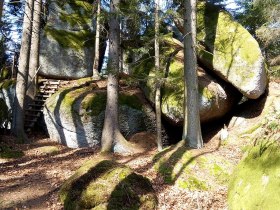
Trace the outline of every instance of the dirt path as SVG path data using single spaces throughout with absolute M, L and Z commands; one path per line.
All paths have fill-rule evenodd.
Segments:
M 63 209 L 63 205 L 59 202 L 58 193 L 59 189 L 62 183 L 74 173 L 84 162 L 93 158 L 99 152 L 95 149 L 70 149 L 52 142 L 45 138 L 37 137 L 32 145 L 16 145 L 12 143 L 13 139 L 8 136 L 2 136 L 2 139 L 6 137 L 5 143 L 9 142 L 10 147 L 24 152 L 24 156 L 14 160 L 0 159 L 0 209 Z M 151 150 L 139 155 L 124 157 L 116 155 L 112 157 L 118 161 L 127 165 L 136 171 L 136 172 L 148 177 L 152 182 L 154 188 L 157 192 L 159 199 L 159 209 L 184 209 L 192 207 L 194 209 L 197 207 L 197 203 L 207 208 L 223 209 L 225 206 L 226 189 L 217 189 L 217 192 L 201 192 L 199 196 L 188 192 L 175 186 L 166 185 L 161 177 L 156 174 L 152 160 L 156 152 L 155 148 Z M 222 155 L 229 154 L 229 148 L 223 149 L 217 149 L 220 143 L 214 139 L 205 145 L 203 152 L 214 152 L 218 155 Z M 54 146 L 60 150 L 53 152 Z M 239 154 L 235 161 L 238 162 Z
M 8 159 L 0 158 L 0 209 L 63 209 L 63 205 L 59 202 L 58 193 L 59 189 L 63 182 L 73 174 L 84 162 L 93 158 L 98 152 L 97 148 L 75 149 L 70 149 L 52 142 L 47 138 L 40 136 L 32 138 L 33 143 L 29 145 L 18 145 L 13 143 L 14 139 L 10 136 L 0 136 L 2 142 L 0 145 L 4 145 L 12 150 L 16 150 L 23 151 L 23 157 L 12 159 Z M 227 209 L 226 201 L 227 189 L 222 185 L 213 190 L 192 192 L 176 187 L 178 186 L 164 184 L 162 177 L 158 176 L 154 168 L 153 158 L 156 153 L 156 149 L 152 149 L 140 155 L 124 157 L 116 155 L 112 157 L 118 161 L 127 165 L 133 169 L 138 173 L 148 177 L 152 182 L 153 186 L 157 193 L 159 200 L 159 209 L 165 210 L 170 209 Z M 237 164 L 242 155 L 241 148 L 247 143 L 241 141 L 224 144 L 220 142 L 218 133 L 219 127 L 217 127 L 213 130 L 210 129 L 208 135 L 204 138 L 208 138 L 208 142 L 199 153 L 210 153 L 218 157 L 226 157 L 233 165 Z M 257 107 L 251 111 L 256 114 L 250 117 L 250 123 L 254 123 L 260 119 L 258 117 L 261 112 L 257 113 L 258 107 L 253 104 L 251 108 Z M 276 83 L 272 83 L 270 94 L 276 95 L 280 93 L 280 85 Z

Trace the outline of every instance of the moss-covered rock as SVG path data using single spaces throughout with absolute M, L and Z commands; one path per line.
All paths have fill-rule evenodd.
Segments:
M 203 2 L 199 2 L 197 8 L 197 41 L 205 47 L 198 47 L 197 50 L 198 59 L 205 65 L 223 79 L 229 82 L 239 90 L 244 95 L 249 98 L 255 99 L 264 93 L 267 83 L 267 75 L 266 75 L 264 59 L 259 46 L 257 42 L 248 31 L 235 21 L 234 21 L 232 15 L 216 6 Z M 182 26 L 183 18 L 181 21 L 176 21 L 182 31 Z
M 9 79 L 10 75 L 11 77 L 11 72 L 9 68 L 5 66 L 4 65 L 0 71 L 1 72 L 0 77 L 0 83 L 2 80 Z
M 63 89 L 51 96 L 46 102 L 44 112 L 44 116 L 49 134 L 52 139 L 72 148 L 99 145 L 102 131 L 106 104 L 106 91 L 98 90 L 89 83 L 89 85 L 79 85 L 75 87 Z M 143 131 L 154 131 L 154 118 L 150 113 L 151 109 L 147 106 L 149 105 L 142 102 L 134 92 L 133 94 L 127 93 L 121 93 L 119 97 L 120 108 L 120 128 L 125 137 L 128 137 L 135 133 Z
M 117 210 L 122 209 L 143 209 L 148 210 L 153 209 L 157 209 L 157 198 L 150 182 L 148 179 L 135 173 L 129 168 L 110 160 L 104 160 L 96 158 L 98 159 L 89 161 L 79 169 L 62 185 L 60 192 L 60 197 L 65 209 L 113 209 Z
M 231 179 L 229 188 L 228 197 L 228 201 L 230 209 L 242 209 L 246 210 L 253 209 L 269 209 L 274 210 L 279 209 L 280 203 L 280 152 L 279 142 L 269 141 L 261 141 L 255 146 L 251 147 L 247 152 L 242 160 L 237 167 Z
M 45 27 L 41 34 L 40 53 L 40 62 L 41 66 L 39 74 L 45 76 L 61 78 L 69 78 L 71 79 L 84 77 L 92 75 L 92 68 L 94 53 L 94 33 L 92 25 L 92 3 L 86 0 L 73 0 L 69 1 L 51 1 L 49 5 L 49 13 Z
M 183 113 L 184 89 L 184 74 L 183 63 L 184 55 L 182 50 L 178 51 L 181 47 L 179 41 L 172 39 L 175 41 L 168 41 L 167 44 L 170 43 L 169 47 L 166 47 L 167 51 L 172 52 L 167 62 L 162 61 L 162 65 L 166 72 L 165 73 L 166 78 L 162 88 L 162 113 L 168 120 L 174 124 L 182 124 L 184 116 Z M 201 122 L 207 122 L 221 117 L 231 110 L 240 98 L 239 92 L 230 86 L 230 85 L 220 82 L 205 72 L 202 68 L 198 68 L 199 101 L 200 105 L 200 116 Z M 150 101 L 154 103 L 155 95 L 155 78 L 159 76 L 155 74 L 154 67 L 154 59 L 145 59 L 141 65 L 137 65 L 134 71 L 135 75 L 146 78 L 146 82 L 142 84 L 143 89 L 146 96 Z

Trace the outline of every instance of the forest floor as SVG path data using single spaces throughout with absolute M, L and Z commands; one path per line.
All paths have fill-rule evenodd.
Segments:
M 59 190 L 64 181 L 72 175 L 82 164 L 98 155 L 98 148 L 91 148 L 71 149 L 58 144 L 52 141 L 44 135 L 35 135 L 31 137 L 32 144 L 15 144 L 15 139 L 9 135 L 0 135 L 0 149 L 6 148 L 11 153 L 18 152 L 18 158 L 9 158 L 9 153 L 4 157 L 0 158 L 0 209 L 63 209 L 63 205 L 59 202 Z M 144 175 L 150 179 L 159 199 L 159 209 L 165 210 L 170 209 L 227 209 L 227 188 L 223 185 L 211 190 L 190 191 L 180 188 L 176 185 L 172 185 L 166 184 L 161 176 L 158 176 L 154 166 L 153 157 L 157 152 L 155 147 L 151 147 L 144 153 L 132 156 L 128 156 L 112 155 L 112 158 L 127 165 L 138 173 Z M 220 141 L 219 134 L 222 124 L 212 126 L 206 126 L 204 133 L 205 144 L 202 150 L 196 151 L 200 154 L 210 153 L 215 156 L 220 157 L 226 157 L 233 165 L 237 165 L 242 156 L 242 148 L 249 142 L 245 141 L 235 141 L 224 144 Z M 267 101 L 269 97 L 280 94 L 280 84 L 273 81 L 270 85 L 270 90 L 266 99 L 261 99 L 247 106 L 247 110 L 250 110 L 250 124 L 255 124 L 260 120 L 261 110 L 259 106 L 263 100 Z

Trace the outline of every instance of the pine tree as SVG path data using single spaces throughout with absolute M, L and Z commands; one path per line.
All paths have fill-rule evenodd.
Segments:
M 31 44 L 30 52 L 28 82 L 28 86 L 27 93 L 26 93 L 29 98 L 34 99 L 36 92 L 36 84 L 35 75 L 37 70 L 39 66 L 39 54 L 40 48 L 39 50 L 40 40 L 40 28 L 41 14 L 42 0 L 35 0 L 34 2 L 33 21 L 32 29 Z
M 13 131 L 14 135 L 16 135 L 19 142 L 25 142 L 29 140 L 26 136 L 24 129 L 24 112 L 25 98 L 27 83 L 28 67 L 30 52 L 31 33 L 32 27 L 32 20 L 33 6 L 34 0 L 26 0 L 25 5 L 25 9 L 23 23 L 23 28 L 20 53 L 18 68 L 17 81 L 16 86 L 15 109 L 15 123 Z
M 184 120 L 183 135 L 183 139 L 188 141 L 188 146 L 195 148 L 200 148 L 203 146 L 203 142 L 201 133 L 200 118 L 199 111 L 198 88 L 197 66 L 196 49 L 196 0 L 184 0 L 185 15 L 184 20 L 184 74 L 184 83 L 185 87 L 184 94 Z

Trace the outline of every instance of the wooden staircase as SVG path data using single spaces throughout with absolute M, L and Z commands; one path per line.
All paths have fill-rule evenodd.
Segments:
M 39 89 L 33 101 L 29 104 L 28 105 L 26 110 L 25 108 L 25 120 L 24 124 L 25 130 L 27 133 L 31 132 L 41 115 L 42 115 L 45 102 L 48 98 L 58 90 L 61 84 L 61 80 L 48 79 L 44 79 L 39 81 Z

